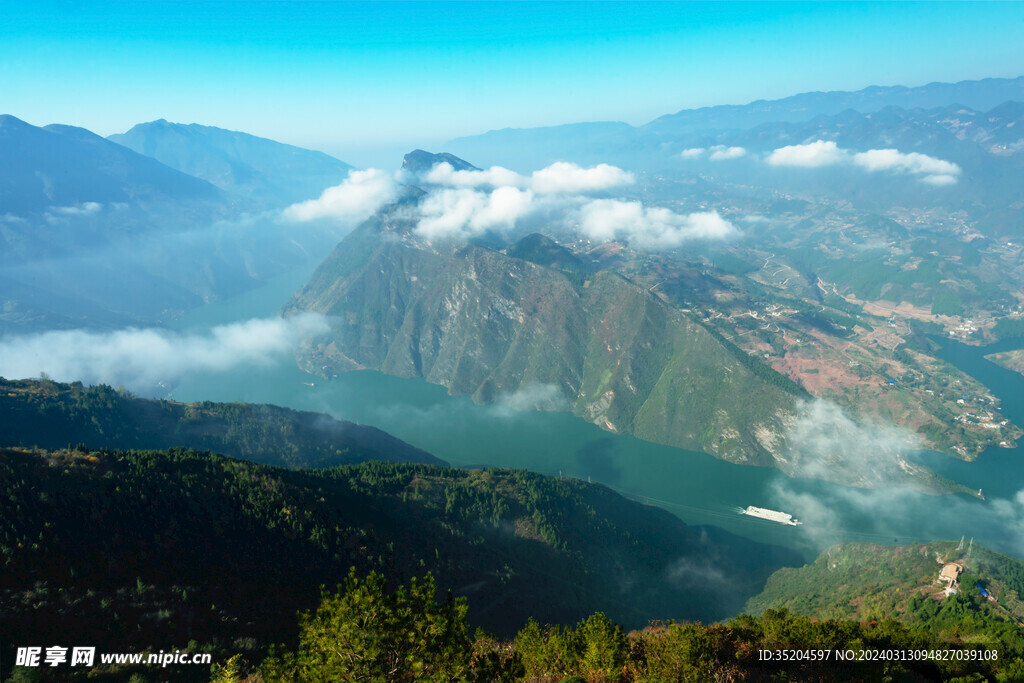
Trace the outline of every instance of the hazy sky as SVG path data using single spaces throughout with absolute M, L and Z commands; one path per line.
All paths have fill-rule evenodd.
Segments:
M 798 3 L 792 4 L 558 3 L 170 2 L 0 2 L 0 110 L 38 125 L 56 122 L 84 126 L 104 136 L 156 118 L 230 128 L 323 150 L 357 164 L 366 148 L 429 146 L 454 137 L 505 127 L 525 127 L 591 120 L 622 120 L 636 125 L 683 108 L 775 98 L 810 90 L 846 90 L 872 86 L 1024 75 L 1024 3 Z

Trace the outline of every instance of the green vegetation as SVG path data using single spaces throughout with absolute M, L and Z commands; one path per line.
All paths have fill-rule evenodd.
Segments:
M 575 286 L 581 287 L 592 272 L 591 268 L 573 253 L 542 234 L 534 233 L 525 237 L 506 249 L 505 252 L 508 256 L 521 259 L 563 272 Z
M 139 399 L 126 392 L 103 385 L 85 388 L 81 383 L 63 384 L 47 380 L 0 380 L 0 446 L 58 448 L 77 443 L 123 449 L 187 447 L 212 451 L 257 462 L 293 468 L 320 467 L 374 460 L 442 464 L 440 460 L 378 429 L 334 419 L 329 416 L 266 405 L 203 402 L 187 404 L 172 401 Z
M 999 340 L 1024 336 L 1024 318 L 1000 318 L 992 330 L 992 334 Z
M 1024 658 L 1024 601 L 1024 563 L 975 544 L 967 551 L 954 542 L 936 542 L 922 545 L 889 546 L 855 543 L 833 546 L 820 555 L 814 563 L 798 569 L 781 569 L 770 577 L 763 592 L 748 602 L 747 610 L 757 613 L 774 608 L 785 608 L 797 614 L 819 618 L 867 621 L 897 620 L 915 632 L 998 648 L 1001 660 Z M 937 581 L 942 564 L 938 561 L 959 563 L 966 568 L 959 578 L 958 593 L 947 597 L 942 591 L 946 584 Z M 983 585 L 998 601 L 993 602 L 982 596 L 975 583 Z
M 713 336 L 741 363 L 754 374 L 764 381 L 785 391 L 797 397 L 810 397 L 806 390 L 788 377 L 774 370 L 762 361 L 744 351 L 728 340 L 717 330 L 709 325 L 704 325 L 705 329 Z
M 238 652 L 251 659 L 273 641 L 295 648 L 292 614 L 315 607 L 317 586 L 339 584 L 354 566 L 360 576 L 377 571 L 396 584 L 429 570 L 442 588 L 473 599 L 467 621 L 509 638 L 532 616 L 547 622 L 572 622 L 600 609 L 617 621 L 636 628 L 662 616 L 711 620 L 734 614 L 774 568 L 799 561 L 792 552 L 752 542 L 715 530 L 689 527 L 663 510 L 631 502 L 604 487 L 512 470 L 463 470 L 425 465 L 374 462 L 317 470 L 291 471 L 190 450 L 150 451 L 96 451 L 85 448 L 44 452 L 0 448 L 0 621 L 0 661 L 13 661 L 12 647 L 30 633 L 34 642 L 81 642 L 114 651 L 141 651 L 150 647 L 207 649 L 221 661 Z M 704 572 L 723 578 L 708 585 Z
M 435 603 L 435 581 L 429 573 L 422 582 L 412 577 L 409 589 L 400 586 L 393 594 L 387 591 L 385 578 L 374 572 L 361 582 L 353 569 L 335 594 L 323 591 L 318 609 L 300 615 L 298 649 L 294 654 L 286 649 L 280 654 L 274 649 L 263 665 L 262 672 L 266 681 L 361 680 L 398 681 L 446 681 L 465 680 L 470 670 L 472 647 L 465 618 L 467 610 L 465 599 L 454 600 L 450 591 L 444 604 Z M 479 680 L 494 680 L 475 676 Z
M 967 643 L 941 637 L 888 620 L 868 623 L 832 620 L 816 621 L 781 610 L 767 610 L 758 617 L 743 615 L 719 625 L 659 623 L 628 635 L 602 613 L 596 613 L 572 626 L 541 626 L 532 618 L 510 643 L 501 643 L 479 631 L 473 640 L 467 634 L 465 602 L 451 599 L 436 604 L 432 576 L 389 594 L 383 578 L 373 573 L 362 583 L 353 572 L 335 594 L 325 592 L 318 610 L 300 615 L 298 652 L 274 650 L 258 669 L 265 681 L 352 680 L 423 681 L 583 681 L 627 683 L 679 681 L 765 681 L 1018 680 L 1024 669 L 1019 653 L 995 643 Z M 840 661 L 838 653 L 850 651 L 965 652 L 963 657 Z M 978 655 L 995 647 L 999 658 L 989 661 Z M 779 662 L 778 657 L 797 651 L 804 656 Z
M 532 234 L 502 252 L 471 244 L 442 249 L 420 244 L 412 230 L 415 222 L 397 211 L 365 223 L 350 234 L 285 310 L 313 310 L 332 316 L 332 342 L 305 349 L 301 363 L 311 371 L 328 375 L 365 366 L 402 377 L 422 377 L 485 404 L 540 385 L 552 391 L 553 398 L 545 407 L 571 406 L 576 414 L 608 430 L 682 448 L 700 449 L 728 461 L 770 465 L 776 462 L 768 447 L 779 443 L 785 417 L 802 391 L 790 380 L 711 333 L 644 287 L 610 270 L 591 274 L 580 259 L 543 235 Z
M 950 290 L 943 290 L 936 293 L 932 302 L 932 314 L 939 315 L 957 316 L 964 315 L 965 309 L 962 297 L 958 292 Z

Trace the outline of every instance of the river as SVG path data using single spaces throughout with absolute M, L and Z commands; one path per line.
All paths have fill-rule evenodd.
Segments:
M 347 372 L 328 382 L 300 371 L 290 356 L 270 365 L 185 375 L 173 389 L 173 399 L 271 403 L 301 410 L 311 410 L 378 427 L 459 467 L 496 466 L 522 468 L 548 474 L 575 477 L 606 485 L 634 499 L 658 505 L 690 524 L 714 525 L 753 540 L 790 547 L 809 560 L 827 546 L 843 541 L 906 542 L 968 537 L 1003 552 L 1024 556 L 1024 517 L 1016 491 L 1024 486 L 1024 461 L 1017 450 L 993 449 L 975 463 L 965 463 L 937 454 L 922 454 L 918 457 L 942 473 L 975 488 L 984 488 L 988 499 L 983 501 L 964 495 L 933 496 L 906 489 L 863 490 L 811 479 L 791 478 L 774 469 L 733 465 L 701 453 L 658 445 L 604 431 L 568 413 L 516 412 L 497 406 L 478 406 L 467 398 L 449 396 L 444 388 L 420 380 L 395 378 L 372 371 Z M 180 329 L 200 329 L 245 319 L 275 315 L 311 272 L 307 269 L 282 276 L 261 289 L 190 312 L 175 324 Z M 985 382 L 1002 400 L 1006 415 L 1019 424 L 1024 424 L 1024 378 L 982 359 L 987 350 L 943 341 L 943 357 Z M 749 505 L 785 510 L 804 522 L 802 526 L 792 527 L 740 515 L 737 510 Z

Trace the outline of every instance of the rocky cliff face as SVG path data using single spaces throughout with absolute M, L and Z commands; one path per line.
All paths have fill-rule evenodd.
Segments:
M 310 371 L 326 375 L 365 367 L 404 377 L 421 377 L 485 404 L 514 396 L 518 406 L 570 410 L 607 430 L 678 447 L 704 451 L 733 462 L 774 465 L 781 448 L 784 423 L 796 403 L 793 395 L 756 377 L 704 328 L 638 285 L 613 272 L 585 272 L 567 251 L 542 236 L 532 235 L 503 251 L 463 243 L 432 244 L 417 237 L 407 209 L 398 206 L 368 221 L 346 238 L 288 305 L 285 312 L 312 310 L 328 315 L 333 324 L 330 338 L 306 345 L 299 362 Z

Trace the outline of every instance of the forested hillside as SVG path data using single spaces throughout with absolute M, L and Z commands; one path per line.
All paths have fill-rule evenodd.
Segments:
M 465 622 L 466 603 L 462 600 L 433 602 L 435 584 L 430 576 L 392 594 L 385 593 L 383 578 L 372 573 L 364 582 L 352 574 L 338 593 L 325 593 L 318 609 L 299 616 L 299 650 L 275 650 L 256 670 L 264 681 L 350 680 L 510 681 L 652 683 L 671 681 L 1020 681 L 1024 666 L 1018 652 L 992 648 L 991 644 L 956 642 L 893 622 L 816 621 L 781 610 L 769 610 L 758 617 L 742 615 L 722 624 L 654 624 L 643 630 L 628 633 L 600 612 L 574 625 L 541 625 L 532 619 L 511 642 L 500 642 L 479 632 L 470 640 Z M 217 671 L 223 676 L 240 675 L 247 666 L 238 656 Z
M 632 629 L 659 618 L 714 620 L 736 613 L 772 569 L 799 561 L 791 552 L 685 524 L 666 512 L 626 500 L 604 487 L 512 470 L 462 470 L 424 465 L 372 463 L 321 470 L 289 471 L 190 450 L 157 452 L 95 451 L 83 448 L 67 451 L 0 450 L 0 559 L 0 640 L 6 649 L 29 633 L 33 642 L 88 642 L 118 650 L 183 647 L 192 640 L 219 653 L 257 652 L 270 643 L 294 639 L 294 611 L 315 606 L 319 586 L 341 583 L 353 566 L 361 575 L 374 569 L 397 583 L 428 570 L 436 576 L 439 587 L 473 599 L 468 622 L 509 637 L 531 617 L 551 623 L 570 623 L 600 609 Z
M 746 609 L 755 614 L 771 608 L 785 608 L 796 614 L 823 619 L 847 619 L 879 621 L 893 619 L 937 636 L 995 645 L 1018 656 L 1024 655 L 1024 562 L 969 542 L 944 541 L 911 546 L 884 546 L 860 543 L 843 544 L 827 549 L 812 564 L 799 568 L 783 568 L 770 577 L 763 592 L 749 601 Z M 953 594 L 946 594 L 948 583 L 939 580 L 940 569 L 951 562 L 963 568 Z
M 731 462 L 793 468 L 783 452 L 785 426 L 804 393 L 795 383 L 739 350 L 645 288 L 611 270 L 595 271 L 550 239 L 533 233 L 503 251 L 476 244 L 432 243 L 417 236 L 408 206 L 400 204 L 386 208 L 348 235 L 286 306 L 286 313 L 313 311 L 329 316 L 332 327 L 330 339 L 305 348 L 299 362 L 310 372 L 327 375 L 367 367 L 402 377 L 420 377 L 486 404 L 520 392 L 540 397 L 535 408 L 568 410 L 607 430 L 673 446 L 702 451 Z
M 443 464 L 441 460 L 378 429 L 332 418 L 323 414 L 297 411 L 270 405 L 204 402 L 187 404 L 173 401 L 140 399 L 105 385 L 86 387 L 80 383 L 66 384 L 45 380 L 0 380 L 0 446 L 59 448 L 81 443 L 96 447 L 131 449 L 155 449 L 182 446 L 216 452 L 256 462 L 292 468 L 323 467 L 373 460 Z

